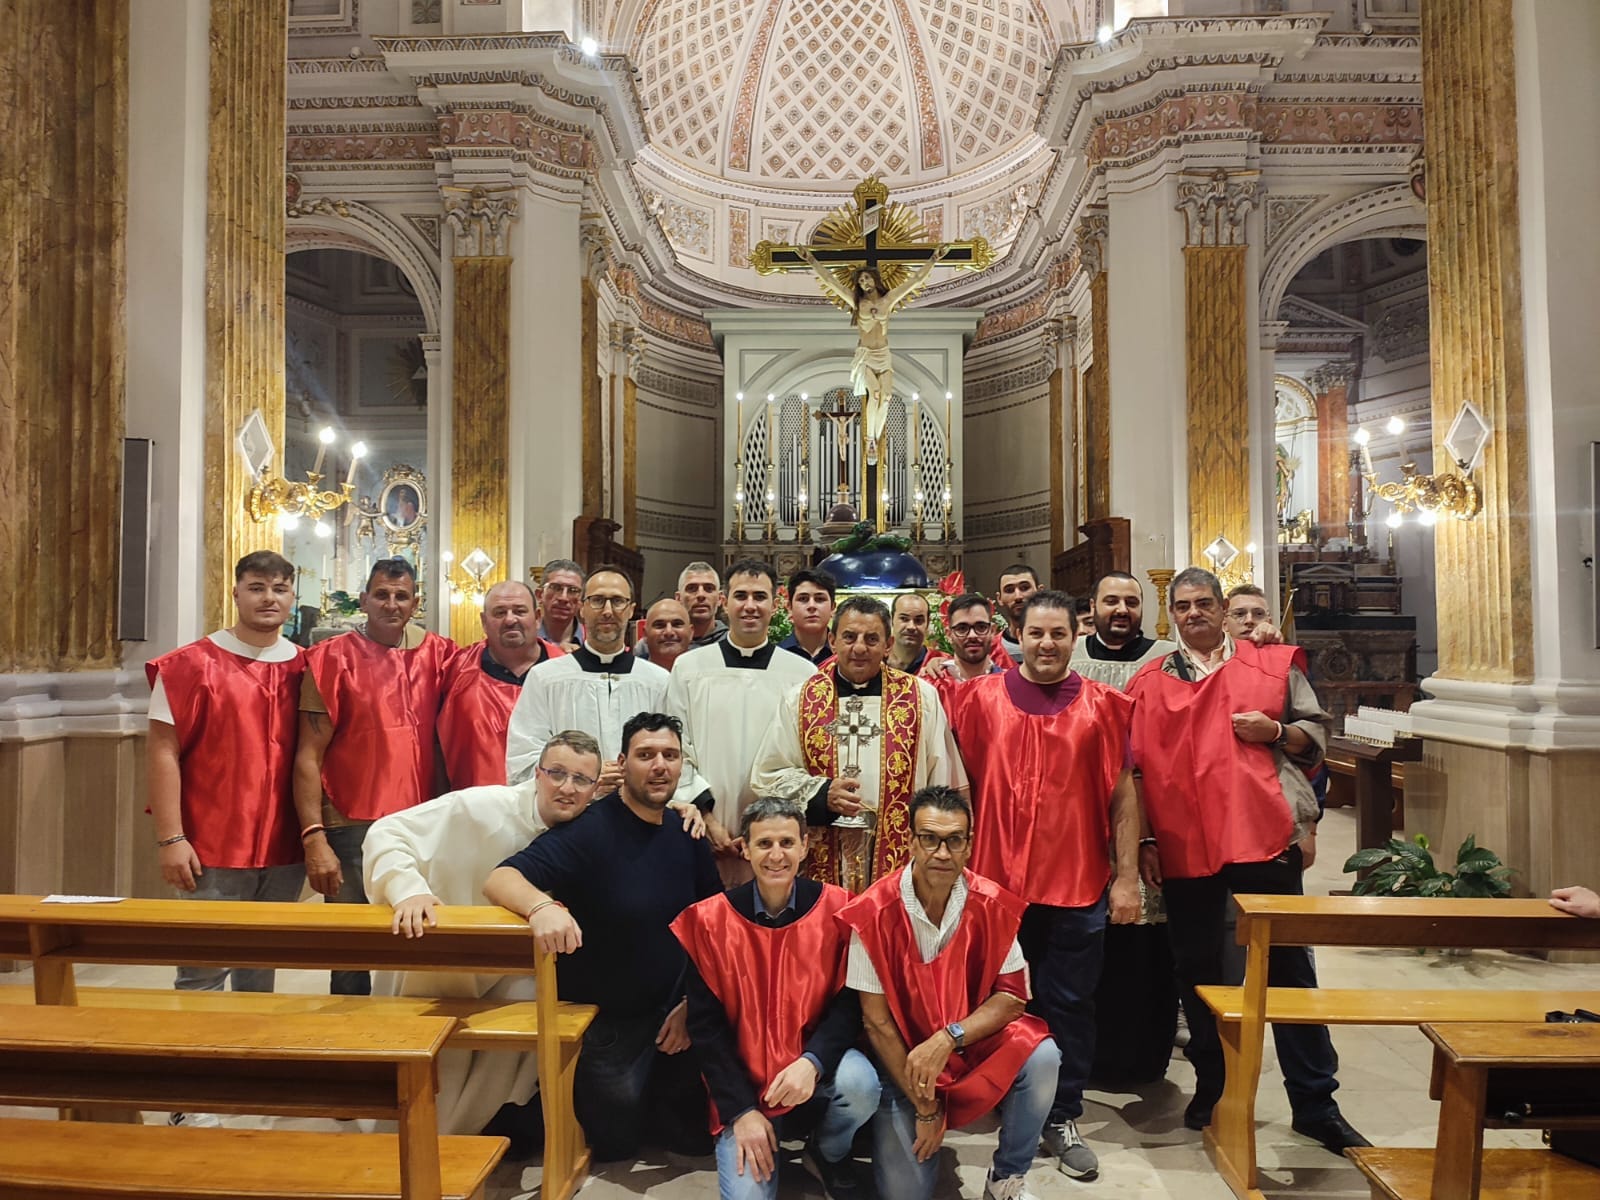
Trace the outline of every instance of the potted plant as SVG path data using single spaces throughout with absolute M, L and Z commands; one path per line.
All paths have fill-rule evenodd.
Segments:
M 1453 872 L 1442 870 L 1436 865 L 1427 836 L 1419 833 L 1409 840 L 1394 837 L 1385 846 L 1360 850 L 1348 858 L 1343 869 L 1347 872 L 1369 872 L 1356 880 L 1353 890 L 1356 895 L 1476 898 L 1498 898 L 1510 896 L 1510 877 L 1515 873 L 1491 850 L 1477 846 L 1474 835 L 1469 835 L 1458 849 Z

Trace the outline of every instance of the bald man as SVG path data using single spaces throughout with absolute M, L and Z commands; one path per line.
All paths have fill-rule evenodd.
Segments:
M 436 727 L 451 790 L 481 786 L 505 786 L 506 743 L 509 720 L 528 672 L 537 664 L 564 653 L 558 645 L 537 636 L 539 616 L 537 597 L 531 586 L 519 581 L 504 581 L 493 585 L 485 595 L 480 617 L 486 640 L 460 648 L 455 655 Z
M 674 597 L 666 597 L 657 601 L 647 612 L 644 624 L 643 641 L 647 652 L 640 656 L 671 672 L 674 662 L 691 646 L 691 620 L 687 608 Z

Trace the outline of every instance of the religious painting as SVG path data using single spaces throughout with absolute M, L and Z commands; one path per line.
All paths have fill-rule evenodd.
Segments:
M 357 376 L 356 394 L 361 409 L 393 409 L 425 406 L 427 398 L 427 374 L 426 361 L 419 335 L 366 334 L 358 333 L 355 351 Z
M 408 465 L 398 464 L 384 471 L 375 502 L 370 496 L 359 496 L 356 502 L 357 537 L 366 541 L 382 536 L 390 555 L 404 555 L 420 561 L 423 534 L 428 522 L 427 481 L 422 472 Z
M 384 513 L 384 523 L 392 529 L 399 530 L 409 528 L 419 520 L 421 515 L 421 499 L 415 487 L 406 483 L 393 483 L 386 489 L 381 502 Z

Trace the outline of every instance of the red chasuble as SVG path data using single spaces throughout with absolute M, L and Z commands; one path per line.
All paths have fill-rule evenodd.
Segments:
M 460 648 L 452 665 L 452 678 L 439 712 L 437 733 L 452 790 L 478 786 L 506 784 L 506 742 L 510 715 L 520 695 L 522 687 L 491 676 L 481 668 L 482 642 Z M 540 638 L 545 653 L 544 661 L 565 653 L 556 645 Z
M 1277 776 L 1273 750 L 1268 744 L 1240 742 L 1233 733 L 1231 714 L 1257 710 L 1277 721 L 1283 717 L 1291 666 L 1307 667 L 1300 647 L 1237 642 L 1233 657 L 1205 678 L 1192 683 L 1162 671 L 1163 658 L 1148 662 L 1130 681 L 1127 692 L 1135 701 L 1132 745 L 1142 780 L 1143 799 L 1158 846 L 1163 874 L 1176 878 L 1207 878 L 1230 864 L 1268 861 L 1284 851 L 1293 836 L 1293 817 Z
M 922 707 L 916 678 L 886 666 L 882 669 L 880 791 L 880 804 L 872 847 L 871 878 L 876 879 L 907 864 L 910 858 L 909 802 L 913 794 Z M 798 710 L 800 741 L 807 771 L 821 779 L 837 776 L 837 739 L 834 732 L 838 706 L 837 659 L 829 659 L 802 686 Z M 807 878 L 827 883 L 838 882 L 838 832 L 831 828 L 810 830 L 808 854 L 801 868 Z
M 844 986 L 849 933 L 834 917 L 852 898 L 841 888 L 824 883 L 821 895 L 807 915 L 780 929 L 762 926 L 742 917 L 723 894 L 706 899 L 681 912 L 670 926 L 711 992 L 721 1001 L 736 1037 L 742 1062 L 760 1096 L 777 1074 L 800 1057 L 828 1004 Z M 722 1129 L 714 1103 L 711 1107 L 711 1133 L 716 1136 Z M 761 1106 L 760 1111 L 770 1119 L 789 1108 Z
M 940 688 L 972 785 L 976 824 L 971 869 L 1034 904 L 1079 908 L 1095 904 L 1110 882 L 1110 800 L 1123 766 L 1134 703 L 1120 692 L 1087 679 L 1077 697 L 1061 712 L 1047 716 L 1022 713 L 1008 694 L 1005 674 L 995 674 Z
M 320 643 L 306 652 L 307 668 L 313 675 L 335 731 L 323 762 L 322 787 L 336 810 L 350 821 L 370 821 L 429 799 L 432 793 L 435 728 L 445 671 L 455 648 L 451 642 L 429 631 L 416 649 L 387 648 L 355 630 Z
M 298 697 L 307 657 L 297 649 L 291 661 L 262 662 L 231 653 L 205 638 L 146 663 L 146 674 L 152 686 L 160 676 L 172 714 L 180 752 L 181 808 L 184 831 L 203 867 L 254 868 L 295 865 L 303 860 L 292 794 L 292 774 L 298 724 Z
M 901 893 L 901 871 L 880 879 L 841 911 L 838 919 L 859 935 L 885 990 L 885 1000 L 902 1038 L 911 1049 L 952 1022 L 964 1020 L 993 994 L 1000 972 L 1020 926 L 1026 903 L 991 881 L 966 870 L 967 898 L 959 923 L 948 945 L 930 963 L 923 963 Z M 947 1109 L 949 1129 L 961 1128 L 996 1107 L 1033 1051 L 1050 1034 L 1042 1019 L 1025 1014 L 990 1037 L 952 1053 L 935 1086 Z

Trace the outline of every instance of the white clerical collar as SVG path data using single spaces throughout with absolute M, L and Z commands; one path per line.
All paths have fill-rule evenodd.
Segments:
M 757 646 L 748 648 L 739 645 L 728 638 L 724 643 L 745 658 L 750 658 L 764 651 L 770 642 L 765 640 Z
M 585 641 L 584 648 L 587 652 L 604 664 L 609 664 L 616 660 L 624 654 L 631 653 L 625 646 L 615 652 L 608 654 L 597 651 L 591 644 Z

